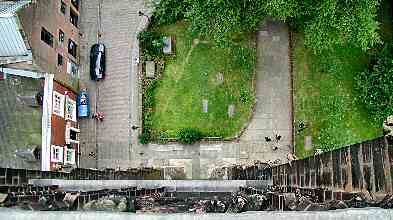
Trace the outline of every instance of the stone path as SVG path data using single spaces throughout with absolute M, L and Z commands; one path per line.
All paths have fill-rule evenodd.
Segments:
M 289 69 L 289 60 L 288 53 L 289 49 L 288 34 L 288 29 L 286 25 L 282 23 L 268 20 L 266 24 L 262 26 L 257 35 L 257 54 L 256 85 L 256 97 L 257 101 L 254 115 L 250 123 L 248 128 L 241 138 L 241 147 L 240 152 L 243 158 L 265 160 L 270 160 L 275 157 L 284 158 L 290 149 L 288 146 L 292 143 L 292 118 L 291 114 L 292 110 L 291 103 L 291 79 Z M 279 142 L 279 149 L 272 152 L 272 143 L 265 143 L 265 137 L 270 137 L 274 142 L 276 134 L 283 136 Z
M 97 42 L 98 0 L 84 0 L 82 4 L 82 22 L 81 29 L 83 34 L 81 49 L 81 82 L 88 87 L 93 104 L 96 96 L 98 111 L 104 112 L 105 116 L 104 122 L 97 124 L 92 118 L 82 121 L 81 128 L 82 167 L 115 168 L 119 167 L 123 168 L 144 166 L 163 167 L 183 167 L 187 179 L 208 179 L 216 168 L 257 160 L 262 161 L 280 159 L 285 162 L 289 148 L 285 146 L 291 142 L 291 105 L 290 82 L 288 58 L 288 31 L 285 25 L 275 22 L 268 22 L 258 34 L 257 91 L 257 102 L 255 114 L 247 130 L 238 142 L 228 143 L 203 143 L 189 146 L 176 144 L 161 145 L 157 144 L 150 144 L 146 146 L 138 144 L 138 130 L 131 129 L 132 125 L 140 126 L 141 120 L 141 97 L 137 66 L 138 48 L 136 37 L 138 32 L 146 25 L 147 21 L 145 17 L 141 17 L 137 14 L 139 10 L 149 13 L 144 0 L 136 0 L 131 4 L 125 0 L 104 0 L 102 6 L 102 36 L 101 41 L 107 46 L 107 77 L 104 81 L 96 83 L 89 80 L 89 50 L 92 44 Z M 281 147 L 273 152 L 271 145 L 265 143 L 264 136 L 272 136 L 277 133 L 282 136 Z M 89 152 L 95 152 L 98 159 L 96 163 L 94 159 L 88 157 Z

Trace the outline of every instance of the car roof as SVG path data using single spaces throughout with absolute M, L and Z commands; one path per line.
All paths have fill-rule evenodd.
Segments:
M 97 43 L 99 44 L 93 44 L 91 48 L 91 52 L 96 51 L 104 51 L 105 49 L 105 45 L 101 43 Z

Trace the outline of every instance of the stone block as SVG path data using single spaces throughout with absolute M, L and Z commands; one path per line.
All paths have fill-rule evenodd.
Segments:
M 204 99 L 203 101 L 202 99 L 202 108 L 204 109 L 202 109 L 204 113 L 207 113 L 208 111 L 208 100 Z
M 235 113 L 235 106 L 236 105 L 232 104 L 228 106 L 228 115 L 231 119 L 234 115 Z

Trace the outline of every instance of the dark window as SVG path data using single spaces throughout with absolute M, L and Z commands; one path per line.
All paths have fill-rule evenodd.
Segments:
M 77 139 L 77 132 L 73 130 L 70 130 L 70 139 L 76 141 Z
M 61 54 L 58 54 L 58 61 L 57 59 L 58 63 L 58 66 L 62 66 L 64 64 L 63 57 Z
M 79 10 L 79 0 L 71 0 L 72 5 L 78 10 Z
M 41 40 L 43 41 L 50 46 L 53 47 L 53 35 L 44 28 L 42 26 L 41 35 Z
M 60 9 L 61 13 L 65 15 L 66 13 L 66 4 L 61 0 L 61 5 Z
M 59 34 L 58 39 L 59 37 L 59 43 L 62 44 L 63 44 L 65 39 L 65 35 L 63 31 L 59 29 Z
M 76 27 L 78 27 L 78 16 L 76 12 L 74 12 L 70 7 L 70 22 Z
M 70 39 L 69 38 L 68 49 L 68 53 L 72 55 L 72 56 L 76 58 L 77 56 L 77 44 L 73 41 Z

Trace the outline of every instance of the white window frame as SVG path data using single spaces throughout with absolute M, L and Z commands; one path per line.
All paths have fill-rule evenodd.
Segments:
M 77 122 L 76 112 L 77 104 L 76 106 L 76 101 L 72 100 L 69 96 L 66 96 L 65 109 L 65 118 L 66 120 L 70 120 L 74 122 Z M 68 109 L 68 105 L 71 104 L 73 106 L 72 111 L 73 112 L 69 112 Z
M 53 91 L 53 109 L 52 113 L 56 115 L 64 118 L 64 108 L 65 96 L 60 93 L 56 91 Z
M 63 162 L 63 151 L 64 153 L 63 147 L 59 146 L 52 145 L 51 148 L 51 162 L 57 162 L 55 163 Z
M 78 65 L 68 58 L 69 60 L 67 62 L 67 73 L 71 75 L 71 76 L 75 78 L 79 78 L 79 69 Z
M 72 143 L 79 144 L 79 137 L 80 129 L 79 129 L 72 127 L 71 128 L 71 123 L 69 122 L 66 123 L 66 127 L 65 138 L 66 144 L 70 144 Z M 70 133 L 71 130 L 77 133 L 78 133 L 77 136 L 77 140 L 74 140 L 70 139 L 70 135 L 71 131 Z
M 75 149 L 69 148 L 65 148 L 64 157 L 64 163 L 67 164 L 75 164 Z M 70 153 L 71 153 L 71 159 L 69 160 L 68 161 L 67 154 Z

